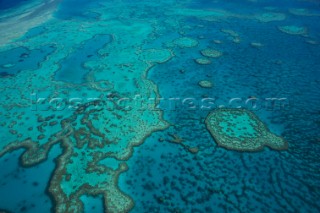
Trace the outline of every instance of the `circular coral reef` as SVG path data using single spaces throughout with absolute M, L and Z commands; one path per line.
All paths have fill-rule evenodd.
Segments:
M 217 50 L 211 49 L 207 48 L 209 49 L 205 49 L 201 51 L 201 54 L 206 57 L 217 58 L 221 56 L 222 56 L 222 52 L 221 52 Z
M 194 47 L 198 45 L 198 41 L 194 39 L 187 37 L 183 37 L 179 38 L 175 40 L 174 41 L 173 43 L 181 48 L 189 48 Z
M 284 150 L 288 148 L 287 142 L 282 138 L 271 133 L 265 124 L 259 120 L 259 118 L 253 113 L 245 109 L 217 109 L 209 114 L 206 119 L 205 123 L 207 128 L 219 146 L 232 150 L 243 151 L 257 151 L 261 150 L 266 146 L 276 150 Z

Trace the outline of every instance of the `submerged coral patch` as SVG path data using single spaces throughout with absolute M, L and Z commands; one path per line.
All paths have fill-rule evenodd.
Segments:
M 258 42 L 251 42 L 250 44 L 252 47 L 259 48 L 263 46 L 264 45 Z
M 231 40 L 235 43 L 240 43 L 241 40 L 239 34 L 233 30 L 227 29 L 221 29 L 220 31 L 225 34 L 231 37 Z
M 263 22 L 280 21 L 282 21 L 286 19 L 286 15 L 281 13 L 275 13 L 271 12 L 269 13 L 265 13 L 256 15 L 255 17 L 258 21 Z
M 207 65 L 211 64 L 211 60 L 210 60 L 207 58 L 199 58 L 195 59 L 195 62 L 198 64 L 203 65 Z
M 182 8 L 184 9 L 174 10 L 167 13 L 168 14 L 173 15 L 194 17 L 201 18 L 213 17 L 219 19 L 223 19 L 228 18 L 233 16 L 235 15 L 229 12 L 230 11 L 222 10 L 212 10 L 214 9 L 206 10 L 194 9 L 186 8 Z
M 319 41 L 313 40 L 308 39 L 307 41 L 306 39 L 306 43 L 314 45 L 319 45 Z
M 173 43 L 181 48 L 189 48 L 194 47 L 198 45 L 198 41 L 192 38 L 186 37 L 182 37 L 180 38 L 179 38 L 173 41 Z
M 200 87 L 205 88 L 212 88 L 213 87 L 213 83 L 211 81 L 205 80 L 203 80 L 198 83 Z
M 288 146 L 286 141 L 282 138 L 275 135 L 269 131 L 267 127 L 255 114 L 250 111 L 243 109 L 217 109 L 209 114 L 206 119 L 206 126 L 209 131 L 214 138 L 218 145 L 228 149 L 240 151 L 257 151 L 262 150 L 265 145 L 273 149 L 281 150 L 287 149 Z
M 292 35 L 305 35 L 307 32 L 307 28 L 305 27 L 293 25 L 288 25 L 284 26 L 279 26 L 278 28 L 281 32 Z
M 290 8 L 289 11 L 291 14 L 298 16 L 320 16 L 320 13 L 316 13 L 312 12 L 305 8 Z
M 2 65 L 2 68 L 8 69 L 13 67 L 16 65 L 14 64 L 8 63 L 10 64 L 6 64 Z
M 206 48 L 208 49 L 201 50 L 201 54 L 206 57 L 217 58 L 221 56 L 222 56 L 222 52 L 221 52 L 217 50 Z
M 143 50 L 139 55 L 141 59 L 142 60 L 152 64 L 153 63 L 163 63 L 169 60 L 173 57 L 173 53 L 170 50 L 166 49 L 149 49 L 147 50 Z

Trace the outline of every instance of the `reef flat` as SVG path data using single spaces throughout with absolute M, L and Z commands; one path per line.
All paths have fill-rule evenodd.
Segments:
M 58 21 L 52 20 L 45 25 L 46 30 L 38 35 L 22 39 L 14 44 L 22 45 L 29 52 L 38 49 L 42 49 L 47 45 L 51 45 L 55 50 L 49 54 L 44 54 L 47 60 L 39 62 L 37 66 L 29 70 L 20 69 L 14 78 L 1 78 L 3 100 L 1 118 L 6 117 L 7 122 L 1 124 L 1 131 L 11 132 L 1 144 L 0 156 L 19 148 L 26 148 L 21 158 L 23 166 L 32 166 L 45 160 L 52 145 L 59 143 L 63 148 L 64 152 L 58 159 L 56 168 L 50 182 L 49 191 L 54 199 L 56 212 L 80 212 L 84 209 L 79 197 L 83 195 L 97 195 L 101 194 L 104 196 L 106 212 L 125 212 L 131 209 L 134 204 L 132 199 L 119 190 L 117 182 L 119 174 L 128 169 L 124 161 L 131 156 L 133 147 L 139 145 L 152 132 L 166 128 L 168 124 L 162 120 L 161 110 L 140 111 L 139 104 L 132 105 L 131 109 L 127 110 L 118 106 L 116 100 L 122 97 L 132 97 L 136 94 L 142 94 L 147 98 L 158 98 L 157 90 L 154 84 L 146 78 L 147 71 L 157 63 L 164 63 L 173 56 L 170 51 L 163 49 L 144 49 L 142 45 L 155 28 L 151 22 L 137 20 L 133 23 L 129 23 L 124 20 L 110 20 L 113 16 L 118 17 L 118 13 L 108 14 L 98 22 L 90 22 Z M 112 41 L 105 40 L 101 47 L 91 54 L 98 55 L 94 58 L 87 58 L 83 65 L 88 73 L 85 83 L 79 84 L 69 84 L 66 78 L 73 79 L 73 75 L 65 77 L 66 82 L 54 80 L 54 76 L 62 68 L 58 65 L 65 60 L 88 42 L 100 34 L 107 34 L 112 37 Z M 102 100 L 87 101 L 76 106 L 71 109 L 53 111 L 46 103 L 39 103 L 37 99 L 33 99 L 31 91 L 39 97 L 53 98 L 58 97 L 66 101 L 80 92 L 81 96 L 97 97 Z M 115 170 L 98 162 L 107 158 L 115 159 L 118 165 Z M 107 4 L 101 8 L 101 14 L 106 15 L 102 9 L 111 5 Z M 114 11 L 122 12 L 121 5 Z M 30 54 L 24 53 L 25 58 L 31 57 Z M 70 103 L 62 103 L 69 106 Z M 19 86 L 23 83 L 24 87 Z

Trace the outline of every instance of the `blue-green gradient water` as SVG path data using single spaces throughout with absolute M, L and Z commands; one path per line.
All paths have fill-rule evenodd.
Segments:
M 251 1 L 242 0 L 218 1 L 204 0 L 160 1 L 110 1 L 102 0 L 86 1 L 62 0 L 52 12 L 51 17 L 41 22 L 0 46 L 0 90 L 2 94 L 0 112 L 0 151 L 12 143 L 30 140 L 39 145 L 45 145 L 55 133 L 61 131 L 60 122 L 65 118 L 74 131 L 85 132 L 87 127 L 91 130 L 77 137 L 66 136 L 74 151 L 72 159 L 68 157 L 60 185 L 62 190 L 76 192 L 78 184 L 86 183 L 93 188 L 113 191 L 107 187 L 116 184 L 120 191 L 134 201 L 134 206 L 127 211 L 136 213 L 151 212 L 305 212 L 320 213 L 320 2 L 315 0 Z M 21 154 L 27 149 L 23 146 L 0 154 L 0 212 L 73 212 L 56 208 L 58 202 L 49 189 L 67 149 L 61 139 L 49 149 L 47 159 L 28 167 L 23 166 Z M 270 132 L 283 138 L 288 144 L 288 149 L 279 151 L 266 147 L 257 152 L 237 151 L 219 146 L 206 127 L 205 120 L 209 113 L 218 108 L 241 108 L 249 109 L 266 125 Z M 105 105 L 100 105 L 96 116 L 91 115 L 88 108 L 88 116 L 80 117 L 82 111 L 67 110 L 68 103 L 51 101 L 49 109 L 39 105 L 37 110 L 32 110 L 34 93 L 44 98 L 62 98 L 85 105 L 95 98 L 111 97 L 126 98 L 136 96 L 162 98 L 159 104 L 153 100 L 151 106 L 158 105 L 152 113 L 124 111 L 120 113 L 117 107 L 108 114 Z M 68 202 L 81 202 L 83 212 L 114 212 L 104 205 L 104 193 L 100 192 L 69 196 Z M 0 1 L 0 24 L 10 20 L 5 12 L 17 10 L 28 1 Z M 96 165 L 104 165 L 114 171 L 124 162 L 129 169 L 121 172 L 117 181 L 109 180 L 115 174 L 106 169 L 102 175 L 90 162 Z M 197 41 L 197 45 L 185 48 L 173 42 L 184 37 Z M 168 51 L 151 57 L 157 60 L 147 60 L 140 55 L 149 49 Z M 222 56 L 215 58 L 204 57 L 201 51 L 208 48 L 220 51 Z M 117 153 L 116 157 L 111 155 L 96 162 L 92 157 L 109 153 Z M 210 109 L 201 107 L 205 98 L 214 100 Z M 198 83 L 204 80 L 212 82 L 212 88 L 202 88 Z M 207 66 L 195 62 L 199 58 L 211 60 Z M 90 145 L 90 141 L 108 145 L 102 148 L 97 145 Z M 131 154 L 126 155 L 119 151 L 127 147 Z M 39 116 L 53 118 L 39 122 Z M 165 128 L 159 124 L 163 119 L 167 124 Z M 82 141 L 85 145 L 78 149 L 78 141 Z M 182 139 L 181 143 L 174 142 L 175 137 Z M 74 178 L 66 182 L 68 173 Z M 195 153 L 187 149 L 196 147 Z M 160 110 L 164 114 L 152 114 Z M 162 56 L 171 53 L 170 57 Z M 44 15 L 37 11 L 38 16 Z M 123 99 L 122 104 L 128 103 Z

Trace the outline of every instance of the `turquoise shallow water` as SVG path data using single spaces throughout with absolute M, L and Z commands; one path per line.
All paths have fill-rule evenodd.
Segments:
M 195 0 L 181 1 L 84 1 L 64 0 L 49 10 L 50 1 L 45 1 L 42 9 L 51 13 L 51 17 L 41 18 L 41 9 L 29 17 L 33 25 L 25 32 L 12 28 L 12 35 L 0 45 L 0 115 L 0 212 L 247 212 L 320 212 L 320 134 L 320 98 L 320 6 L 318 1 L 246 1 L 242 0 L 222 1 Z M 10 9 L 11 17 L 0 19 L 2 23 L 13 21 L 14 11 L 22 10 L 19 2 L 0 1 L 0 9 Z M 212 127 L 208 125 L 209 114 L 221 125 Z M 206 55 L 203 50 L 210 49 L 216 54 Z M 203 81 L 211 83 L 208 87 L 200 86 Z

